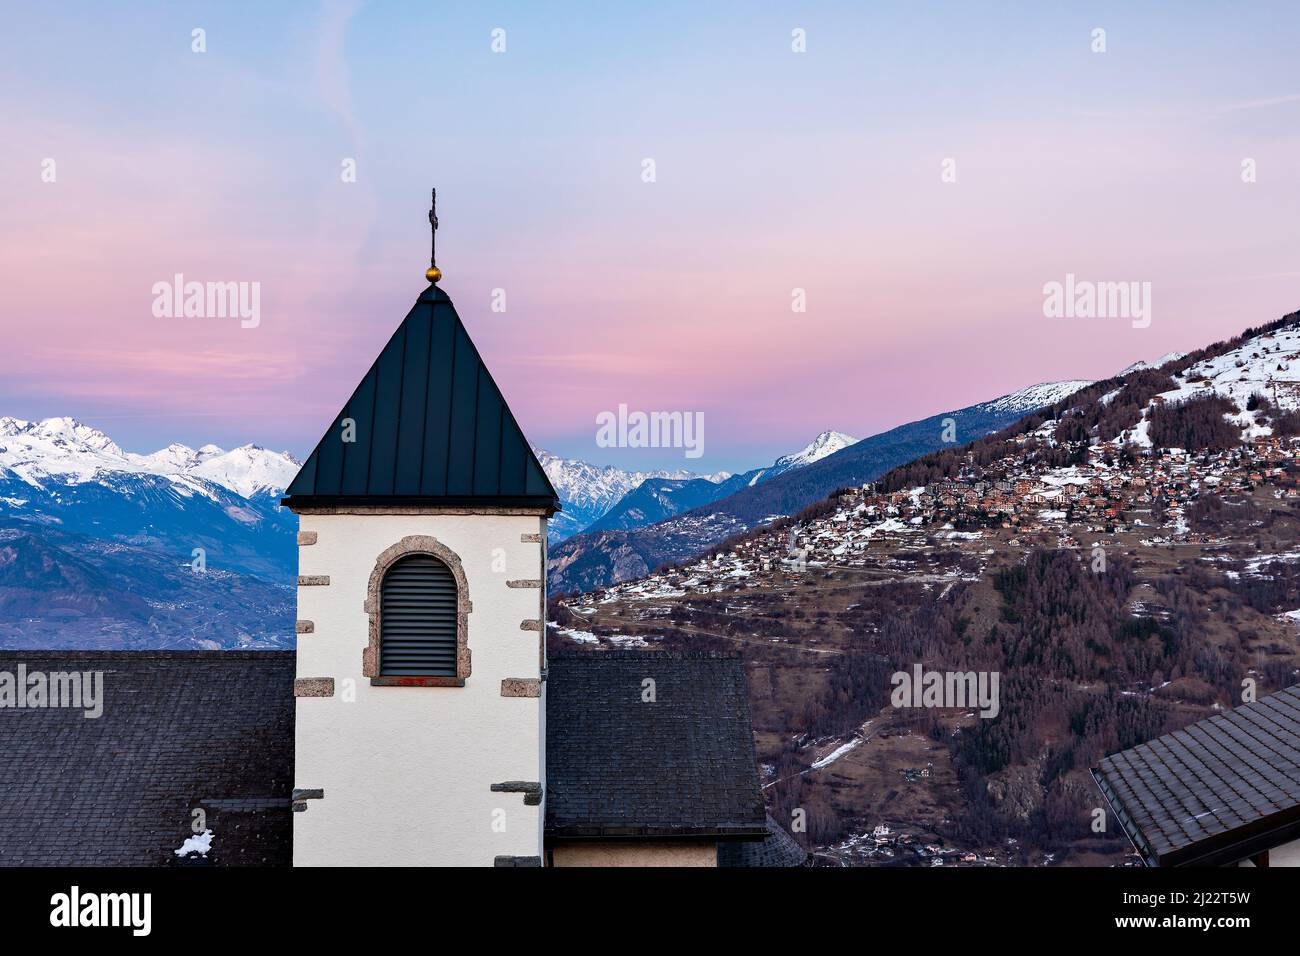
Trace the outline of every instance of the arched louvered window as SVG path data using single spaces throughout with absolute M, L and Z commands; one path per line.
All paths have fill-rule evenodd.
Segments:
M 456 676 L 458 644 L 457 625 L 458 597 L 456 580 L 447 564 L 432 555 L 412 554 L 395 561 L 383 576 L 380 592 L 380 676 Z

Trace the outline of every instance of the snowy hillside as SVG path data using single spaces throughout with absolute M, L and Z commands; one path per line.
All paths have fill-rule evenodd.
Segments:
M 982 404 L 980 407 L 990 412 L 1001 413 L 1023 411 L 1027 412 L 1052 404 L 1093 383 L 1086 380 L 1068 380 L 1064 381 L 1043 383 L 1025 388 Z
M 1152 443 L 1149 433 L 1152 411 L 1158 403 L 1168 406 L 1216 396 L 1229 400 L 1236 409 L 1225 413 L 1224 418 L 1241 430 L 1242 440 L 1273 435 L 1269 409 L 1252 410 L 1252 399 L 1264 398 L 1277 412 L 1293 412 L 1300 409 L 1300 324 L 1291 323 L 1242 340 L 1234 347 L 1195 362 L 1169 375 L 1176 388 L 1161 391 L 1147 401 L 1138 425 L 1121 433 L 1119 440 L 1148 448 Z M 1176 352 L 1152 364 L 1138 363 L 1130 369 L 1156 369 L 1184 357 Z M 1102 399 L 1109 400 L 1113 397 L 1109 394 Z
M 1162 395 L 1166 401 L 1175 402 L 1204 395 L 1212 392 L 1230 399 L 1243 410 L 1250 396 L 1257 393 L 1263 395 L 1283 410 L 1300 409 L 1300 325 L 1294 325 L 1249 339 L 1238 347 L 1221 355 L 1193 364 L 1175 378 L 1180 388 Z
M 1141 361 L 1136 362 L 1122 370 L 1118 375 L 1123 376 L 1136 371 L 1159 368 L 1170 362 L 1175 361 L 1184 357 L 1186 353 L 1178 352 L 1170 352 L 1158 358 L 1151 362 Z

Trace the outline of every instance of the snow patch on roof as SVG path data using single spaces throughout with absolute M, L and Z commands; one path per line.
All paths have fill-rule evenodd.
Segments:
M 188 837 L 179 848 L 173 851 L 176 856 L 184 857 L 191 853 L 196 853 L 201 856 L 206 856 L 211 847 L 213 836 L 213 830 L 205 829 L 202 834 Z

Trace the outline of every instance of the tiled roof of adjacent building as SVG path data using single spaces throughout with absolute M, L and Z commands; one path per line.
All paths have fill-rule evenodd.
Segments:
M 213 836 L 207 862 L 228 865 L 289 865 L 291 861 L 291 809 L 294 761 L 294 652 L 0 651 L 0 671 L 16 678 L 21 664 L 27 673 L 102 672 L 102 716 L 88 719 L 81 708 L 0 708 L 0 865 L 165 865 L 179 862 L 174 852 L 193 832 L 194 810 L 199 807 Z
M 719 867 L 776 868 L 800 867 L 808 860 L 808 853 L 768 814 L 766 821 L 768 835 L 765 839 L 757 841 L 727 841 L 719 843 L 717 861 Z
M 550 659 L 546 684 L 546 830 L 548 837 L 766 837 L 766 813 L 759 787 L 744 665 L 738 656 L 722 654 L 615 651 L 556 655 Z
M 538 507 L 559 511 L 558 497 L 448 297 L 432 284 L 419 298 L 318 443 L 285 493 L 289 507 L 425 504 L 476 507 Z
M 1103 759 L 1092 774 L 1139 853 L 1150 866 L 1213 865 L 1235 862 L 1300 836 L 1300 688 L 1299 684 Z

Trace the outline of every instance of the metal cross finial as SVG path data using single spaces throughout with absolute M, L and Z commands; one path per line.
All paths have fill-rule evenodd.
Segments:
M 426 273 L 426 277 L 430 283 L 436 283 L 441 277 L 441 272 L 436 265 L 436 231 L 438 227 L 438 220 L 436 214 L 436 188 L 432 189 L 431 206 L 428 216 L 431 227 L 431 253 L 430 266 Z

